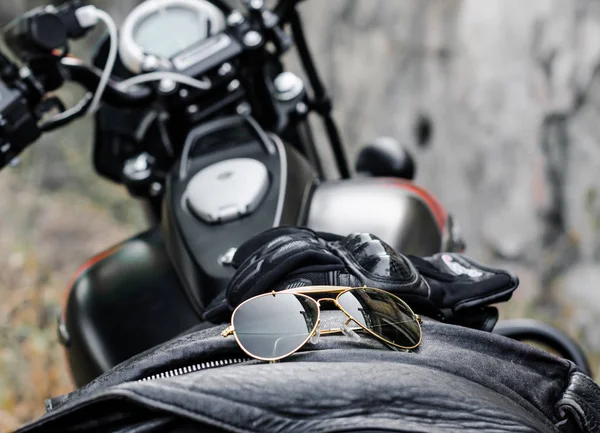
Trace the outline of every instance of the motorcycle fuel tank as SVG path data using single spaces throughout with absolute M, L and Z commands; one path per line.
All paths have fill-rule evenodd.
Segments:
M 91 259 L 81 267 L 74 277 L 59 324 L 59 338 L 64 347 L 75 385 L 81 386 L 128 358 L 178 335 L 202 323 L 189 304 L 175 270 L 167 254 L 161 232 L 155 228 L 123 242 Z
M 306 226 L 318 231 L 346 234 L 360 232 L 372 233 L 382 239 L 397 251 L 407 254 L 426 256 L 446 250 L 447 224 L 448 215 L 446 211 L 431 193 L 409 181 L 395 178 L 371 178 L 365 177 L 341 181 L 324 183 L 315 190 L 312 198 Z
M 231 277 L 235 271 L 228 263 L 229 254 L 253 236 L 273 227 L 300 224 L 304 214 L 307 201 L 318 177 L 309 164 L 297 151 L 286 145 L 276 135 L 269 135 L 248 119 L 241 117 L 231 117 L 204 124 L 191 131 L 186 142 L 180 163 L 169 175 L 166 190 L 162 226 L 167 250 L 191 303 L 199 317 L 216 297 L 223 294 Z

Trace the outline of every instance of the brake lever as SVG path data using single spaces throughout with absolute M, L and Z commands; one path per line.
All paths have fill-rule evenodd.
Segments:
M 47 120 L 38 124 L 38 127 L 41 132 L 48 132 L 59 128 L 85 115 L 87 110 L 91 102 L 92 97 L 92 93 L 87 93 L 79 102 L 69 109 L 65 109 L 64 104 L 57 98 L 49 98 L 52 99 L 57 99 L 62 108 L 59 113 Z M 53 107 L 58 109 L 58 106 Z M 50 110 L 44 112 L 48 113 Z

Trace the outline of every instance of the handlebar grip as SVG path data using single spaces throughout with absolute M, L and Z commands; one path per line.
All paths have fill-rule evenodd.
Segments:
M 0 81 L 0 168 L 2 168 L 11 162 L 15 158 L 30 144 L 39 138 L 41 132 L 37 125 L 38 120 L 24 95 L 18 88 L 10 88 L 5 83 Z
M 17 66 L 12 62 L 9 59 L 4 53 L 0 51 L 0 76 L 2 80 L 9 81 L 13 81 L 18 78 L 19 74 Z

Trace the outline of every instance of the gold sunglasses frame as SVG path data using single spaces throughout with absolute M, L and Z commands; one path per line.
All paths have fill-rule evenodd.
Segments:
M 379 289 L 367 287 L 312 286 L 307 286 L 296 289 L 290 289 L 277 292 L 273 291 L 269 293 L 258 295 L 246 300 L 236 307 L 232 314 L 231 325 L 224 330 L 221 334 L 224 338 L 233 335 L 239 347 L 249 356 L 255 359 L 271 362 L 279 361 L 292 355 L 304 347 L 309 340 L 315 336 L 320 325 L 321 303 L 323 301 L 333 302 L 335 306 L 343 312 L 348 319 L 346 325 L 351 321 L 356 323 L 359 327 L 352 330 L 363 330 L 380 340 L 395 347 L 406 350 L 410 350 L 414 349 L 420 345 L 422 341 L 422 319 L 399 297 L 387 291 Z M 245 304 L 255 299 L 267 296 L 275 296 L 279 294 L 291 294 L 304 297 L 316 304 L 317 310 L 317 319 L 314 327 L 305 340 L 294 350 L 284 355 L 273 358 L 265 358 L 254 355 L 247 351 L 240 341 L 235 331 L 234 322 L 236 312 Z M 408 347 L 400 345 L 386 339 L 372 331 L 355 319 L 339 304 L 338 299 L 345 293 L 354 290 L 359 290 L 366 289 L 381 292 L 393 298 L 406 308 L 412 315 L 419 328 L 419 341 L 415 345 Z M 323 298 L 316 300 L 307 295 L 312 294 L 321 294 L 326 293 L 337 294 L 336 298 Z M 337 329 L 319 330 L 319 335 L 326 335 L 338 333 L 343 333 L 342 328 Z

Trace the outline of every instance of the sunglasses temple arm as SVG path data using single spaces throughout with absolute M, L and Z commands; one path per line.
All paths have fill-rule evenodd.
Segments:
M 321 335 L 342 334 L 356 341 L 360 341 L 361 340 L 360 336 L 355 332 L 360 331 L 364 331 L 361 327 L 352 328 L 344 324 L 341 328 L 325 330 L 321 330 L 320 333 Z
M 234 330 L 233 326 L 228 326 L 223 332 L 222 330 L 221 336 L 225 338 L 229 336 L 234 334 L 235 331 Z

